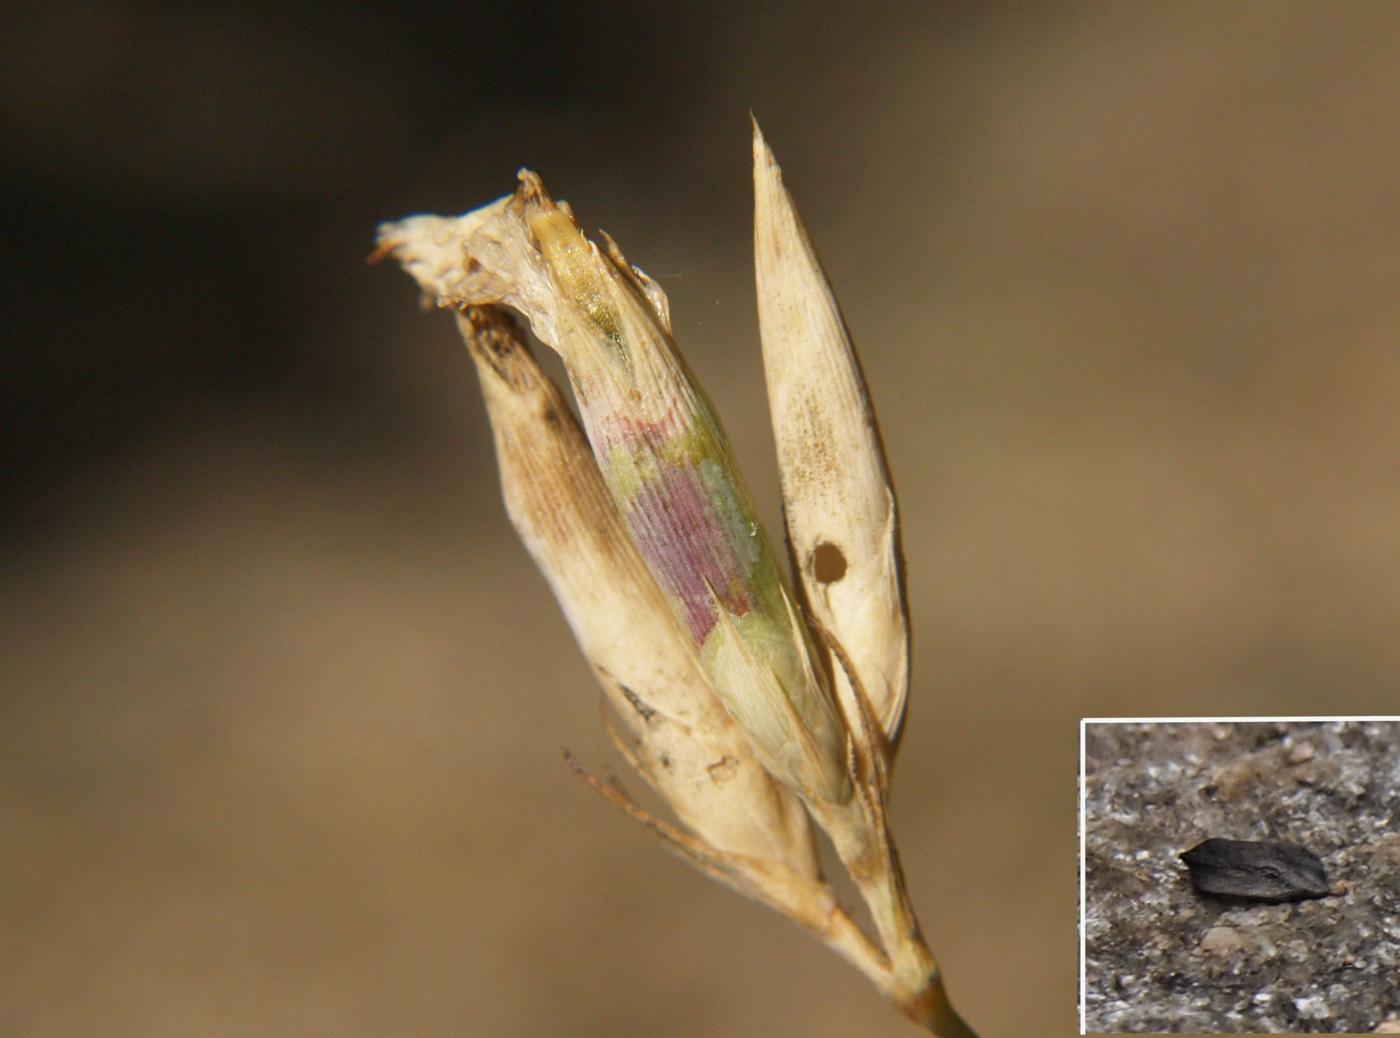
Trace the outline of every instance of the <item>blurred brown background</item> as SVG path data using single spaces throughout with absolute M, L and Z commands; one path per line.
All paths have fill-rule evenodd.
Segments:
M 1076 1016 L 1076 718 L 1088 715 L 1394 712 L 1400 700 L 1400 353 L 1400 6 L 1378 4 L 924 5 L 537 5 L 353 7 L 325 18 L 244 4 L 170 9 L 61 1 L 8 20 L 0 93 L 8 244 L 3 277 L 6 493 L 0 610 L 0 1033 L 22 1035 L 840 1036 L 911 1033 L 855 973 L 778 918 L 693 875 L 567 773 L 558 747 L 608 767 L 595 690 L 548 595 L 502 517 L 478 391 L 447 318 L 420 314 L 407 277 L 363 264 L 377 221 L 417 211 L 463 211 L 506 192 L 526 163 L 668 289 L 681 343 L 717 401 L 770 516 L 777 511 L 757 352 L 749 234 L 748 108 L 763 119 L 860 341 L 902 497 L 916 639 L 915 691 L 896 784 L 895 822 L 916 902 L 961 1007 L 986 1035 L 1073 1033 Z

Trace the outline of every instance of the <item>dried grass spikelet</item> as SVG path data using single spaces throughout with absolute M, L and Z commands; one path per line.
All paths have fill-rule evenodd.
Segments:
M 522 171 L 516 193 L 458 218 L 419 216 L 381 227 L 381 253 L 392 253 L 438 305 L 454 309 L 482 377 L 511 517 L 556 593 L 615 710 L 618 747 L 674 808 L 689 834 L 649 816 L 608 785 L 587 780 L 706 872 L 789 915 L 851 961 L 912 1019 L 945 1038 L 971 1038 L 972 1032 L 948 1003 L 939 970 L 914 918 L 887 821 L 890 766 L 907 699 L 908 637 L 893 494 L 861 373 L 832 295 L 773 158 L 755 127 L 755 236 L 763 345 L 790 537 L 806 613 L 799 609 L 768 546 L 715 413 L 675 350 L 665 294 L 605 237 L 602 248 L 583 237 L 567 205 L 553 203 L 535 175 Z M 827 834 L 873 915 L 879 949 L 850 921 L 816 871 L 811 839 L 794 794 Z M 524 315 L 539 338 L 563 357 L 587 433 L 587 446 L 553 385 L 540 373 L 502 307 Z
M 842 315 L 772 153 L 755 123 L 753 137 L 755 196 L 755 263 L 761 339 L 772 424 L 778 451 L 786 526 L 795 569 L 812 616 L 842 644 L 865 690 L 889 748 L 896 743 L 904 714 L 909 680 L 908 624 L 895 498 L 874 413 Z M 847 704 L 853 692 L 842 668 L 834 667 L 839 693 Z
M 689 376 L 670 338 L 669 308 L 658 285 L 628 264 L 610 240 L 605 251 L 583 237 L 568 207 L 554 204 L 535 175 L 523 171 L 516 194 L 455 220 L 421 216 L 384 229 L 402 263 L 439 302 L 457 306 L 506 305 L 526 316 L 538 338 L 558 352 L 565 363 L 599 468 L 646 564 L 693 643 L 713 690 L 747 733 L 768 770 L 803 796 L 845 804 L 853 793 L 846 771 L 845 735 L 825 672 L 815 664 L 812 639 L 788 590 L 710 403 Z
M 673 848 L 709 874 L 792 917 L 865 972 L 878 977 L 886 968 L 883 958 L 836 903 L 829 886 L 821 879 L 811 827 L 797 797 L 762 768 L 750 743 L 713 694 L 692 649 L 627 534 L 566 401 L 533 359 L 515 322 L 498 306 L 460 311 L 457 322 L 478 371 L 495 441 L 503 495 L 514 526 L 552 588 L 613 709 L 610 730 L 623 754 L 669 804 L 694 837 L 647 816 L 615 791 L 589 778 L 601 791 L 655 830 Z

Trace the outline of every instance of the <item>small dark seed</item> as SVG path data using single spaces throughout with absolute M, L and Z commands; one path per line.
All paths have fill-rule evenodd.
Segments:
M 1179 856 L 1189 869 L 1192 882 L 1197 891 L 1212 895 L 1278 902 L 1324 897 L 1332 893 L 1323 864 L 1317 856 L 1301 847 L 1286 843 L 1209 839 Z

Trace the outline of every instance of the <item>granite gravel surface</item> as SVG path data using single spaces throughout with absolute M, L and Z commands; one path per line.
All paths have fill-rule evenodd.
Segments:
M 1090 1032 L 1257 1033 L 1393 1033 L 1400 1010 L 1400 721 L 1089 724 L 1085 735 L 1086 1026 Z M 1287 841 L 1306 847 L 1322 859 L 1336 894 L 1295 903 L 1263 904 L 1204 895 L 1194 890 L 1178 854 L 1208 838 Z

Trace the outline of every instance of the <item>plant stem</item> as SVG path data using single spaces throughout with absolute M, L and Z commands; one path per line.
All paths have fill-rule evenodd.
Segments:
M 938 965 L 922 934 L 910 902 L 898 856 L 884 822 L 883 805 L 867 803 L 859 795 L 843 805 L 808 802 L 818 822 L 825 829 L 867 905 L 889 960 L 889 972 L 883 979 L 873 978 L 884 994 L 910 1018 L 941 1038 L 976 1038 L 975 1032 L 961 1019 L 948 1000 Z

